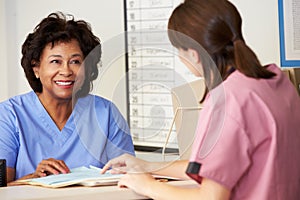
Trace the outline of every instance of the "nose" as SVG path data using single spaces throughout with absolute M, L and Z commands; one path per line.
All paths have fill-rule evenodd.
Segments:
M 69 62 L 64 62 L 62 66 L 60 67 L 59 74 L 65 76 L 70 76 L 74 73 L 73 72 L 71 68 L 68 63 Z

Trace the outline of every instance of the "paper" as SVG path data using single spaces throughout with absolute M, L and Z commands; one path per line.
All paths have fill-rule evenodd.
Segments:
M 44 177 L 31 179 L 21 180 L 16 182 L 27 184 L 54 188 L 63 187 L 71 185 L 77 185 L 75 184 L 87 186 L 110 185 L 117 184 L 118 180 L 124 175 L 122 174 L 109 174 L 111 173 L 100 174 L 100 168 L 90 167 L 92 168 L 82 167 L 78 167 L 80 168 L 71 169 L 71 172 L 67 174 L 51 175 Z

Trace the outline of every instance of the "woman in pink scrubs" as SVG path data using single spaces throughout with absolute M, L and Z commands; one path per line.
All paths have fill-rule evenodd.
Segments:
M 128 155 L 124 155 L 107 163 L 104 171 L 112 166 L 114 172 L 128 173 L 120 180 L 119 185 L 128 187 L 139 193 L 154 199 L 263 199 L 300 199 L 300 158 L 298 154 L 300 146 L 300 100 L 295 88 L 288 79 L 275 64 L 262 66 L 253 51 L 247 46 L 241 31 L 242 20 L 235 6 L 227 0 L 186 0 L 173 11 L 168 24 L 170 41 L 178 50 L 181 61 L 197 76 L 203 76 L 206 82 L 207 92 L 203 100 L 204 107 L 201 111 L 192 153 L 189 161 L 183 160 L 170 163 L 153 163 L 141 160 Z M 199 188 L 180 188 L 156 181 L 152 178 L 151 173 L 195 180 L 199 184 Z M 133 173 L 135 172 L 149 172 L 147 173 Z

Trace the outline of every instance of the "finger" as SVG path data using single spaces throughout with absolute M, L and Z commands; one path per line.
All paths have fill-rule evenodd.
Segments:
M 33 174 L 33 178 L 42 177 L 44 177 L 48 175 L 46 174 L 44 164 L 39 164 L 36 170 Z
M 51 164 L 46 164 L 48 165 L 44 165 L 44 168 L 43 166 L 42 171 L 44 171 L 47 175 L 52 174 L 58 175 L 60 172 Z
M 34 177 L 43 177 L 47 176 L 47 173 L 42 170 L 43 171 L 37 171 L 35 174 L 34 172 Z
M 113 164 L 110 162 L 111 163 L 107 163 L 102 169 L 100 173 L 103 174 L 109 170 L 111 174 L 119 174 L 126 173 L 126 165 L 122 163 L 119 163 Z
M 60 165 L 58 160 L 57 160 L 50 158 L 51 159 L 44 160 L 40 163 L 37 169 L 38 174 L 42 173 L 47 175 L 52 174 L 59 174 L 61 172 L 59 168 Z
M 127 172 L 126 167 L 119 167 L 117 168 L 112 168 L 110 171 L 111 174 L 126 174 Z
M 122 166 L 126 166 L 126 164 L 123 158 L 122 157 L 122 156 L 115 158 L 106 163 L 106 164 L 102 169 L 100 173 L 102 174 L 109 170 L 111 168 L 116 168 Z
M 100 172 L 100 174 L 104 174 L 107 170 L 109 170 L 112 164 L 111 165 L 111 161 L 110 161 L 107 163 L 106 164 L 102 169 Z
M 64 169 L 65 173 L 69 173 L 70 171 L 69 167 L 67 166 L 63 160 L 59 160 L 59 162 L 60 166 Z
M 102 174 L 104 173 L 111 168 L 121 167 L 122 166 L 126 166 L 126 159 L 127 161 L 130 157 L 134 157 L 132 155 L 128 154 L 125 153 L 120 156 L 110 160 L 102 169 L 100 173 Z
M 63 162 L 65 161 L 53 159 L 48 159 L 47 162 L 48 160 L 47 164 L 47 168 L 45 169 L 49 169 L 51 173 L 55 174 L 64 173 L 68 173 L 70 171 L 66 164 Z

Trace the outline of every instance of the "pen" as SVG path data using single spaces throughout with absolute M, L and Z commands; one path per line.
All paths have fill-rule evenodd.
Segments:
M 163 179 L 155 179 L 159 182 L 168 182 L 168 179 L 167 179 L 161 178 Z

